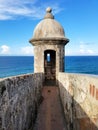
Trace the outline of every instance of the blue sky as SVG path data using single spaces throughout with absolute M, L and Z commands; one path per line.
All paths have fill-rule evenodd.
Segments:
M 46 8 L 50 6 L 53 10 L 53 15 L 54 13 L 55 18 L 64 28 L 65 32 L 65 36 L 70 39 L 70 42 L 66 45 L 65 50 L 65 54 L 68 55 L 98 55 L 98 0 L 54 0 L 56 1 L 51 0 L 47 1 L 48 0 L 0 0 L 0 56 L 5 55 L 33 55 L 33 47 L 28 41 L 32 38 L 34 29 L 35 27 L 39 22 L 44 17 Z

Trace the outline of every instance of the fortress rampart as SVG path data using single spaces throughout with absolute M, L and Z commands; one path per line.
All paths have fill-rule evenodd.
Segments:
M 6 78 L 4 79 L 0 79 L 0 130 L 29 130 L 29 129 L 33 124 L 35 120 L 37 112 L 38 107 L 40 102 L 41 102 L 41 90 L 43 82 L 43 74 L 41 73 L 35 73 L 33 74 L 23 75 L 15 77 Z
M 60 93 L 60 95 L 64 111 L 65 117 L 67 122 L 67 126 L 68 130 L 97 130 L 98 128 L 98 77 L 96 76 L 77 74 L 71 74 L 63 73 L 59 73 L 58 80 L 59 87 Z
M 42 129 L 40 130 L 50 130 L 55 130 L 56 125 L 57 130 L 63 130 L 65 129 L 62 124 L 62 129 L 61 128 L 56 121 L 56 116 L 59 112 L 64 113 L 66 121 L 67 126 L 67 130 L 98 130 L 98 77 L 91 76 L 89 75 L 73 74 L 61 73 L 65 71 L 64 70 L 65 45 L 70 41 L 65 37 L 65 33 L 63 28 L 54 18 L 52 14 L 52 8 L 46 8 L 46 14 L 44 18 L 35 28 L 33 36 L 29 42 L 34 46 L 34 74 L 30 74 L 13 77 L 2 79 L 0 79 L 0 130 L 30 130 L 30 127 L 33 127 L 37 113 L 38 107 L 40 103 L 43 99 L 41 90 L 43 86 L 47 88 L 50 87 L 52 88 L 51 91 L 47 89 L 47 93 L 51 95 L 48 101 L 52 100 L 53 104 L 47 102 L 49 108 L 46 112 L 48 113 L 49 119 L 44 118 L 42 125 L 41 123 Z M 57 110 L 55 103 L 52 99 L 56 97 L 52 94 L 52 89 L 56 90 L 58 96 L 56 100 L 57 101 L 59 100 L 60 107 L 61 105 L 59 98 L 59 94 L 60 92 L 60 97 L 63 107 L 63 111 L 57 111 L 54 115 L 53 105 Z M 45 116 L 44 115 L 45 106 L 42 110 L 42 116 L 39 117 Z M 59 93 L 56 86 L 55 81 L 59 87 Z M 54 124 L 52 129 L 51 129 L 52 125 L 50 124 Z M 51 85 L 53 82 L 55 85 Z M 57 120 L 61 121 L 57 117 Z M 45 85 L 46 81 L 48 83 Z M 47 113 L 46 116 L 47 118 Z M 39 130 L 41 129 L 36 129 Z
M 28 130 L 34 122 L 36 117 L 38 107 L 41 101 L 41 91 L 43 86 L 44 76 L 42 73 L 35 73 L 33 74 L 23 75 L 15 77 L 6 78 L 0 80 L 0 130 Z M 97 130 L 98 128 L 98 77 L 96 77 L 89 75 L 74 74 L 62 73 L 60 72 L 58 76 L 58 84 L 60 92 L 60 96 L 66 120 L 68 130 L 88 130 L 86 129 L 93 130 Z

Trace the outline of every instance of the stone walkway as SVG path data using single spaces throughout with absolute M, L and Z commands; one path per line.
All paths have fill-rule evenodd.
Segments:
M 44 98 L 43 102 L 41 104 L 38 112 L 37 119 L 35 124 L 35 128 L 32 130 L 67 130 L 66 127 L 65 121 L 64 120 L 64 116 L 61 105 L 59 95 L 58 87 L 50 86 L 52 87 L 47 86 L 49 87 L 44 87 L 42 93 L 42 94 Z

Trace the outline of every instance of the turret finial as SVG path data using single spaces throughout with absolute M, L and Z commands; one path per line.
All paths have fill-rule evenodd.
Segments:
M 54 17 L 51 12 L 52 12 L 52 8 L 50 7 L 49 6 L 46 10 L 46 14 L 44 18 L 45 19 L 54 19 Z
M 47 13 L 51 13 L 52 12 L 52 8 L 50 7 L 49 6 L 46 10 Z

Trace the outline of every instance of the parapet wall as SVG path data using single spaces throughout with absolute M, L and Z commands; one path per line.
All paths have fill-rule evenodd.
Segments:
M 37 108 L 39 104 L 41 96 L 41 90 L 43 82 L 43 74 L 41 73 L 33 73 L 35 74 L 21 75 L 23 76 L 12 77 L 4 79 L 0 79 L 0 130 L 29 130 L 29 129 L 34 122 L 36 116 L 37 110 Z
M 68 130 L 98 130 L 98 77 L 87 75 L 75 74 L 59 73 L 58 78 L 58 82 L 60 91 L 60 95 L 63 107 L 66 120 L 67 124 L 68 124 L 67 126 Z

